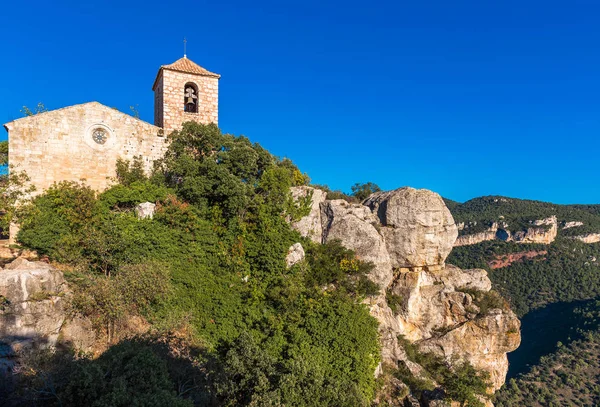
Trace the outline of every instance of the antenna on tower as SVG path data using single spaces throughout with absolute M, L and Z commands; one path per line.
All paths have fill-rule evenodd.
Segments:
M 185 37 L 184 38 L 183 42 L 184 48 L 184 58 L 187 58 L 186 51 L 187 41 Z

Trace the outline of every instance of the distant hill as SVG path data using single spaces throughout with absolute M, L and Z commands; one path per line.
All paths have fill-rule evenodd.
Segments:
M 600 233 L 600 205 L 562 205 L 539 201 L 518 199 L 499 196 L 487 196 L 477 198 L 461 203 L 446 199 L 446 204 L 451 211 L 457 223 L 463 223 L 468 226 L 460 231 L 460 235 L 476 233 L 484 230 L 494 222 L 506 222 L 513 231 L 529 227 L 532 221 L 556 216 L 561 227 L 561 234 L 565 236 L 572 236 L 590 233 Z M 582 226 L 562 229 L 568 222 L 583 222 Z
M 510 379 L 504 387 L 495 395 L 496 407 L 523 406 L 562 406 L 566 405 L 591 406 L 597 406 L 600 402 L 600 391 L 598 387 L 598 378 L 600 378 L 600 333 L 599 329 L 600 315 L 600 302 L 596 301 L 576 309 L 574 315 L 579 321 L 579 326 L 571 332 L 571 336 L 578 338 L 567 345 L 559 344 L 556 351 L 544 357 L 530 372 L 515 379 Z
M 523 200 L 498 196 L 486 196 L 461 203 L 445 200 L 459 228 L 463 246 L 454 248 L 447 262 L 463 268 L 485 268 L 494 286 L 510 303 L 512 308 L 522 319 L 522 347 L 509 356 L 509 377 L 513 377 L 496 395 L 496 406 L 552 406 L 573 405 L 590 406 L 600 404 L 600 392 L 598 388 L 600 347 L 600 301 L 593 300 L 600 298 L 600 242 L 593 243 L 600 235 L 600 205 L 560 205 L 539 201 Z M 504 241 L 503 237 L 533 228 L 545 228 L 554 227 L 552 236 L 545 244 Z M 557 217 L 551 227 L 539 221 L 553 217 Z M 511 232 L 500 236 L 502 230 Z M 584 303 L 574 301 L 588 300 Z
M 523 200 L 498 196 L 488 196 L 471 200 L 462 204 L 449 200 L 445 200 L 454 217 L 456 223 L 465 225 L 458 235 L 475 234 L 487 229 L 495 222 L 504 223 L 512 232 L 532 227 L 533 222 L 556 215 L 558 226 L 558 232 L 554 241 L 549 244 L 527 244 L 492 240 L 469 246 L 455 247 L 447 261 L 462 268 L 481 268 L 488 269 L 493 284 L 511 303 L 518 315 L 523 315 L 531 310 L 553 302 L 590 299 L 600 295 L 600 243 L 586 244 L 572 237 L 600 233 L 600 205 L 560 205 L 538 201 Z

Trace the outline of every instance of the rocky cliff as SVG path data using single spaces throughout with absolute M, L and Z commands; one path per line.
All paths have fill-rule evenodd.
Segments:
M 553 242 L 556 238 L 558 233 L 558 221 L 556 215 L 551 217 L 530 222 L 531 226 L 525 229 L 512 232 L 509 229 L 509 225 L 505 223 L 499 224 L 495 222 L 487 229 L 482 232 L 470 234 L 464 234 L 458 237 L 454 245 L 455 247 L 469 245 L 473 245 L 485 241 L 498 239 L 504 241 L 511 241 L 526 244 L 530 243 L 549 244 Z M 464 230 L 468 231 L 468 225 L 462 225 Z
M 73 344 L 77 349 L 88 350 L 95 339 L 90 322 L 79 318 L 67 320 L 66 304 L 65 297 L 69 295 L 68 288 L 62 273 L 44 262 L 32 261 L 20 257 L 0 269 L 0 381 L 10 382 L 12 378 L 11 372 L 18 359 L 18 355 L 24 350 L 54 346 L 60 338 L 62 342 Z
M 591 233 L 587 234 L 578 236 L 575 236 L 572 238 L 588 244 L 596 243 L 600 242 L 600 233 Z
M 295 197 L 313 193 L 313 205 L 310 214 L 293 225 L 302 235 L 323 243 L 337 238 L 348 248 L 354 250 L 358 257 L 375 265 L 370 278 L 380 286 L 380 294 L 368 300 L 371 313 L 380 323 L 383 360 L 392 364 L 405 363 L 416 372 L 420 369 L 408 360 L 404 349 L 398 341 L 399 335 L 418 345 L 421 350 L 434 352 L 451 362 L 467 360 L 477 368 L 490 373 L 492 389 L 497 390 L 504 382 L 508 367 L 506 353 L 516 349 L 520 342 L 520 323 L 513 312 L 504 307 L 483 310 L 477 305 L 476 294 L 490 292 L 491 284 L 484 270 L 463 270 L 444 263 L 455 242 L 458 232 L 452 216 L 439 195 L 430 191 L 405 188 L 373 194 L 361 204 L 352 204 L 342 200 L 326 200 L 322 192 L 306 187 L 294 188 Z M 388 298 L 395 298 L 394 304 L 388 304 Z
M 0 338 L 9 345 L 19 348 L 33 344 L 45 343 L 52 346 L 56 343 L 60 329 L 64 321 L 64 298 L 66 284 L 62 274 L 43 262 L 32 262 L 23 258 L 19 258 L 0 269 Z

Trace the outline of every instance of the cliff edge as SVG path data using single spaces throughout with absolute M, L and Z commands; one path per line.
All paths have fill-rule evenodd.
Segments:
M 395 365 L 405 363 L 410 370 L 418 373 L 419 367 L 409 360 L 399 339 L 403 338 L 415 344 L 422 352 L 434 352 L 452 364 L 468 361 L 476 368 L 490 373 L 491 392 L 499 389 L 504 382 L 508 369 L 507 353 L 516 349 L 520 343 L 520 323 L 517 317 L 500 298 L 491 292 L 491 283 L 484 269 L 462 270 L 445 262 L 458 236 L 457 227 L 450 212 L 439 195 L 427 190 L 419 190 L 407 187 L 373 194 L 361 204 L 354 204 L 341 200 L 327 200 L 324 192 L 308 187 L 294 187 L 292 193 L 297 198 L 312 194 L 313 200 L 310 214 L 291 225 L 304 236 L 320 244 L 338 238 L 346 248 L 352 249 L 361 260 L 371 262 L 376 265 L 369 277 L 380 286 L 380 294 L 367 300 L 372 315 L 379 321 L 383 361 Z

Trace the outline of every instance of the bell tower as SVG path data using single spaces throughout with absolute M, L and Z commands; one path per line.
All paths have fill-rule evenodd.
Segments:
M 205 124 L 213 123 L 218 124 L 218 84 L 220 76 L 201 67 L 185 56 L 169 65 L 161 66 L 153 85 L 153 90 L 155 95 L 154 124 L 164 129 L 165 135 L 169 135 L 172 131 L 181 129 L 183 122 L 194 121 Z

